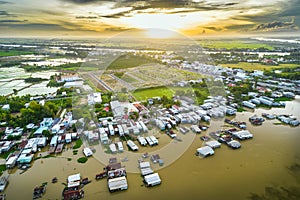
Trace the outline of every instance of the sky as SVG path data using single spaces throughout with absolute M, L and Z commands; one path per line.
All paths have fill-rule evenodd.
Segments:
M 144 1 L 122 0 L 46 0 L 0 0 L 0 36 L 10 37 L 11 36 L 84 36 L 105 36 L 117 34 L 128 30 L 135 31 L 144 31 L 153 37 L 158 36 L 168 36 L 172 32 L 180 33 L 188 36 L 195 36 L 219 34 L 227 35 L 257 33 L 282 32 L 299 32 L 300 20 L 300 0 L 150 0 Z M 166 31 L 155 31 L 157 30 L 168 30 Z

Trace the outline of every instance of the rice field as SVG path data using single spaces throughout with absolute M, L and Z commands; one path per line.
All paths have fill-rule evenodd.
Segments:
M 243 70 L 250 71 L 259 70 L 263 71 L 275 69 L 286 68 L 292 68 L 299 67 L 299 65 L 297 64 L 280 64 L 277 66 L 268 65 L 264 65 L 260 63 L 255 63 L 239 62 L 241 63 L 233 64 L 221 64 L 221 66 L 225 67 L 236 68 L 245 69 Z

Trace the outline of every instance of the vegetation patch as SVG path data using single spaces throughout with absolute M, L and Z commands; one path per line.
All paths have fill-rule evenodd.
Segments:
M 138 100 L 146 100 L 150 98 L 156 97 L 160 97 L 165 96 L 169 98 L 173 98 L 171 97 L 176 93 L 172 89 L 165 86 L 161 86 L 157 87 L 153 87 L 141 89 L 138 89 L 133 92 L 133 96 Z
M 4 164 L 2 165 L 0 165 L 0 174 L 4 173 L 2 172 L 6 170 L 6 165 Z
M 0 57 L 13 56 L 26 55 L 33 54 L 33 52 L 29 51 L 12 50 L 0 50 Z
M 284 97 L 280 97 L 273 100 L 276 102 L 283 101 L 291 101 L 294 99 L 292 98 Z
M 0 158 L 5 159 L 16 150 L 16 148 L 12 148 L 12 149 L 6 152 L 4 152 L 0 154 Z
M 78 154 L 78 150 L 73 150 L 73 155 L 77 155 Z
M 77 161 L 79 163 L 83 163 L 87 162 L 88 158 L 86 157 L 80 157 L 82 158 L 78 158 Z
M 146 64 L 152 63 L 156 63 L 158 62 L 150 58 L 143 56 L 139 56 L 128 54 L 126 55 L 122 55 L 115 60 L 109 65 L 107 69 L 112 70 L 118 69 L 122 69 L 131 68 Z
M 75 145 L 74 144 L 73 149 L 79 149 L 81 146 L 83 144 L 81 139 L 77 139 L 79 140 L 76 140 Z
M 35 77 L 28 77 L 30 78 L 26 78 L 24 79 L 25 83 L 39 83 L 43 81 L 48 80 L 46 79 Z
M 220 64 L 224 67 L 237 68 L 245 70 L 251 72 L 255 70 L 266 71 L 277 69 L 286 68 L 295 68 L 300 65 L 294 64 L 280 64 L 276 66 L 266 65 L 265 65 L 261 63 L 254 63 L 242 62 L 238 62 L 240 63 L 228 64 Z
M 237 112 L 242 112 L 246 110 L 242 107 L 238 107 L 240 108 L 237 108 Z

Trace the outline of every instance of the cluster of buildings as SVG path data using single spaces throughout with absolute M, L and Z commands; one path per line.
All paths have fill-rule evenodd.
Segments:
M 161 184 L 161 180 L 159 174 L 154 172 L 151 167 L 150 162 L 139 162 L 139 167 L 144 180 L 143 180 L 146 185 L 147 186 L 149 187 Z
M 42 122 L 37 126 L 31 123 L 26 126 L 28 130 L 37 129 L 32 133 L 32 138 L 24 139 L 18 144 L 16 150 L 7 157 L 5 163 L 7 168 L 13 168 L 17 165 L 21 167 L 24 166 L 30 166 L 30 164 L 34 158 L 34 154 L 40 149 L 45 147 L 49 144 L 49 148 L 48 153 L 61 153 L 63 149 L 63 145 L 79 138 L 78 133 L 66 133 L 66 129 L 70 127 L 75 122 L 72 118 L 72 113 L 70 112 L 65 114 L 63 118 L 58 118 L 54 119 L 50 118 L 44 118 Z M 1 153 L 9 151 L 12 147 L 16 146 L 16 141 L 0 141 L 0 147 Z M 51 139 L 44 136 L 43 131 L 49 131 L 51 135 Z M 10 132 L 14 132 L 10 129 L 6 128 Z

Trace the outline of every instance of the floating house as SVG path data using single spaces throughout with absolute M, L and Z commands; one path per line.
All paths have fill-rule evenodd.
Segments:
M 119 134 L 119 136 L 124 136 L 124 133 L 122 125 L 117 125 L 118 130 Z
M 158 145 L 158 141 L 156 137 L 152 135 L 148 137 L 152 140 L 152 141 L 154 145 Z
M 22 153 L 17 160 L 17 163 L 22 164 L 27 164 L 31 163 L 32 159 L 33 159 L 33 155 L 30 153 L 23 153 L 22 151 Z
M 102 133 L 101 135 L 100 133 L 100 139 L 101 143 L 106 144 L 108 144 L 109 140 L 108 135 L 106 133 Z
M 244 106 L 252 109 L 256 108 L 256 105 L 248 101 L 243 101 L 242 104 Z
M 153 146 L 154 144 L 152 140 L 151 141 L 150 137 L 147 137 L 145 138 L 147 142 L 150 146 Z
M 211 147 L 207 146 L 203 146 L 205 147 L 198 148 L 197 151 L 197 155 L 201 155 L 202 157 L 206 157 L 214 154 L 214 151 Z
M 161 184 L 161 180 L 158 174 L 159 173 L 155 173 L 153 174 L 152 174 L 144 176 L 144 181 L 147 187 L 148 186 L 153 186 Z
M 227 142 L 227 145 L 233 149 L 237 149 L 241 147 L 241 145 L 238 141 L 234 140 L 230 140 L 232 141 Z
M 128 135 L 129 133 L 129 132 L 128 128 L 126 124 L 122 124 L 122 126 L 124 134 Z
M 261 103 L 259 99 L 257 98 L 252 99 L 251 100 L 250 99 L 251 103 L 258 105 Z
M 93 154 L 92 150 L 88 147 L 87 147 L 83 149 L 83 154 L 87 157 L 94 155 Z
M 34 133 L 34 135 L 35 137 L 42 136 L 42 134 L 44 130 L 48 130 L 48 127 L 42 126 L 40 126 Z
M 53 136 L 50 142 L 50 146 L 52 147 L 56 147 L 57 145 L 58 136 L 56 135 L 54 136 Z
M 221 147 L 221 143 L 220 143 L 217 141 L 213 140 L 213 141 L 206 142 L 206 146 L 208 146 L 212 148 L 213 149 Z
M 148 132 L 148 128 L 147 127 L 143 121 L 139 121 L 140 126 L 141 125 L 143 132 Z
M 7 173 L 3 173 L 0 178 L 0 192 L 3 192 L 5 189 L 8 183 L 9 178 L 9 174 Z
M 193 125 L 192 124 L 191 129 L 193 132 L 198 134 L 201 133 L 201 129 L 196 125 Z
M 139 149 L 137 145 L 131 140 L 128 140 L 127 142 L 127 146 L 133 151 L 137 151 Z
M 113 153 L 117 153 L 116 145 L 113 143 L 109 145 L 110 151 Z
M 237 111 L 236 109 L 228 106 L 226 108 L 226 114 L 229 115 L 235 115 Z
M 123 145 L 121 141 L 120 141 L 118 142 L 117 143 L 118 151 L 121 152 L 125 151 L 124 150 L 124 149 Z
M 267 98 L 260 97 L 259 100 L 262 104 L 264 104 L 268 106 L 272 106 L 273 103 L 274 102 L 269 99 L 265 99 Z
M 110 192 L 112 192 L 120 190 L 126 190 L 128 189 L 128 185 L 127 180 L 125 176 L 121 176 L 123 177 L 112 178 L 114 179 L 108 179 L 108 188 Z
M 140 162 L 139 165 L 139 167 L 141 171 L 141 173 L 143 176 L 148 175 L 153 173 L 153 170 L 151 169 L 150 162 Z
M 73 134 L 69 133 L 65 135 L 65 142 L 67 143 L 71 143 L 72 141 L 72 135 Z
M 7 169 L 10 169 L 15 167 L 18 157 L 19 156 L 11 156 L 6 162 L 5 164 Z
M 140 144 L 140 145 L 145 146 L 147 145 L 147 142 L 144 137 L 140 136 L 138 136 L 137 139 Z
M 247 130 L 240 130 L 242 131 L 233 132 L 232 135 L 241 140 L 243 140 L 253 138 L 253 134 L 252 134 Z

